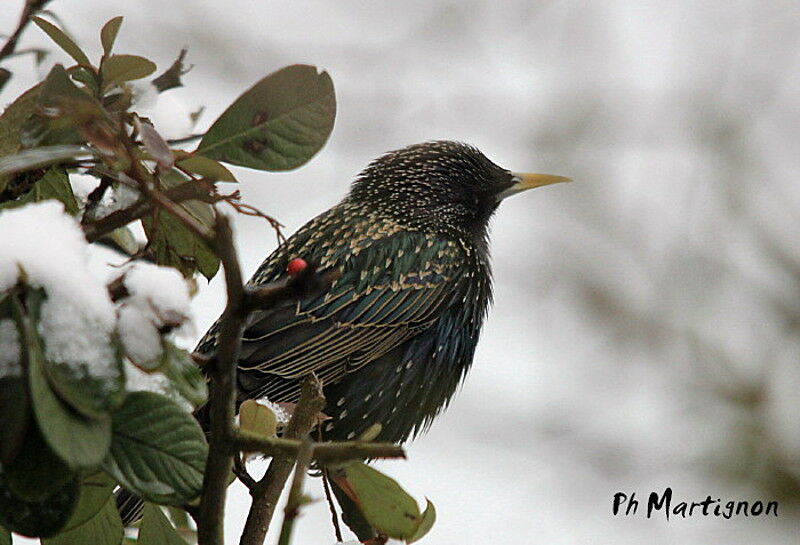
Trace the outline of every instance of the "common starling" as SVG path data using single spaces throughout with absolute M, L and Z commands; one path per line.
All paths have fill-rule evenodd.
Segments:
M 251 316 L 243 333 L 238 374 L 239 401 L 265 397 L 274 402 L 297 402 L 302 378 L 313 371 L 324 385 L 327 420 L 322 429 L 325 440 L 352 440 L 376 422 L 383 426 L 376 440 L 401 442 L 425 429 L 447 404 L 471 365 L 480 330 L 493 295 L 488 243 L 488 223 L 502 198 L 530 188 L 569 180 L 561 176 L 514 173 L 497 166 L 474 147 L 452 141 L 431 141 L 391 152 L 372 162 L 356 179 L 344 200 L 306 224 L 264 261 L 248 284 L 254 286 L 285 279 L 289 260 L 299 256 L 321 271 L 336 271 L 341 274 L 325 292 Z M 215 350 L 216 328 L 212 328 L 197 346 L 200 353 L 211 353 Z
M 431 141 L 391 152 L 372 162 L 355 180 L 348 195 L 337 205 L 307 223 L 264 261 L 247 285 L 256 286 L 285 279 L 290 259 L 300 257 L 321 272 L 334 271 L 340 274 L 328 290 L 251 316 L 243 333 L 238 373 L 238 401 L 265 397 L 274 402 L 297 402 L 303 377 L 313 372 L 321 380 L 327 403 L 324 413 L 331 417 L 321 427 L 324 440 L 352 440 L 376 423 L 381 425 L 378 441 L 401 442 L 425 429 L 447 404 L 471 365 L 479 334 L 493 295 L 488 244 L 488 222 L 502 199 L 523 190 L 569 180 L 562 176 L 514 173 L 497 166 L 474 147 L 452 141 Z M 196 351 L 212 355 L 216 347 L 218 323 L 201 340 Z M 340 503 L 349 501 L 337 493 Z M 202 424 L 207 415 L 197 414 Z

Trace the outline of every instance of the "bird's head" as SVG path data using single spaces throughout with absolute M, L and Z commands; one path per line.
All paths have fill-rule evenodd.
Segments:
M 388 153 L 372 162 L 357 178 L 352 186 L 349 199 L 370 204 L 380 212 L 408 224 L 417 225 L 425 229 L 451 231 L 469 235 L 481 240 L 485 238 L 488 222 L 501 200 L 510 195 L 532 188 L 570 180 L 561 176 L 512 172 L 495 164 L 476 148 L 463 143 L 448 141 L 432 141 L 414 145 Z

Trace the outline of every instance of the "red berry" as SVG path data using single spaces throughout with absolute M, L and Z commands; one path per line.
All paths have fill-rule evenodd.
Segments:
M 294 277 L 297 275 L 307 267 L 307 263 L 304 259 L 300 258 L 294 258 L 288 263 L 287 270 L 288 274 L 292 277 Z

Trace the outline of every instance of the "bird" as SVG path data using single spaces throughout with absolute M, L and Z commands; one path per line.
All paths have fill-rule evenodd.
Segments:
M 313 372 L 322 383 L 327 418 L 321 425 L 322 440 L 352 440 L 379 423 L 378 441 L 402 443 L 426 430 L 448 405 L 472 364 L 478 340 L 493 297 L 489 244 L 489 222 L 502 200 L 521 191 L 570 180 L 562 176 L 513 172 L 498 166 L 472 145 L 442 139 L 417 144 L 381 155 L 358 174 L 343 200 L 304 225 L 263 261 L 248 283 L 251 288 L 285 280 L 291 259 L 301 258 L 321 272 L 337 273 L 329 288 L 269 309 L 256 311 L 248 319 L 242 335 L 237 374 L 237 401 L 265 398 L 273 402 L 298 402 L 302 379 Z M 220 326 L 217 322 L 199 342 L 196 353 L 214 355 Z
M 238 400 L 265 398 L 275 402 L 297 402 L 303 377 L 314 372 L 324 386 L 327 419 L 322 428 L 324 440 L 350 440 L 377 423 L 382 427 L 375 440 L 400 443 L 426 429 L 448 403 L 471 366 L 479 335 L 493 296 L 488 234 L 489 222 L 502 199 L 523 190 L 569 180 L 562 176 L 514 173 L 499 167 L 473 146 L 451 141 L 432 141 L 410 146 L 381 156 L 357 176 L 348 194 L 340 203 L 308 222 L 263 262 L 247 285 L 253 287 L 286 279 L 288 262 L 298 256 L 321 271 L 335 271 L 339 276 L 325 292 L 251 315 L 242 337 L 238 368 Z M 216 348 L 217 328 L 213 326 L 196 348 L 199 354 L 212 354 Z

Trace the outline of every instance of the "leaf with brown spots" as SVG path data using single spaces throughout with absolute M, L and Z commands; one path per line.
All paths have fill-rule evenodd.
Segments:
M 260 170 L 281 171 L 297 168 L 312 158 L 324 144 L 333 128 L 336 106 L 333 84 L 327 72 L 318 73 L 316 67 L 305 65 L 291 65 L 264 78 L 239 97 L 214 123 L 200 142 L 196 153 L 216 160 Z

